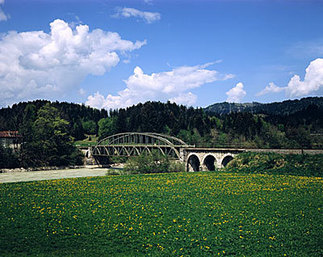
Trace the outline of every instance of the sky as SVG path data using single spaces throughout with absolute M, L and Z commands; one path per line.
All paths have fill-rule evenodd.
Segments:
M 127 107 L 141 102 L 152 101 L 169 101 L 189 106 L 204 107 L 219 102 L 274 102 L 311 96 L 323 96 L 323 1 L 317 0 L 156 0 L 0 0 L 0 108 L 24 101 L 43 99 L 81 103 L 97 108 L 113 109 Z

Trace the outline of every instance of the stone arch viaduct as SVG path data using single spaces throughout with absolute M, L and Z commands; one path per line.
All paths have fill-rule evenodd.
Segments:
M 225 167 L 235 156 L 240 153 L 246 151 L 242 149 L 220 148 L 183 148 L 183 156 L 184 156 L 183 160 L 185 163 L 187 171 L 212 171 L 216 169 Z

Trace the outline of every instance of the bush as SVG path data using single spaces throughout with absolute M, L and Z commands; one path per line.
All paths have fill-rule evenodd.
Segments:
M 323 176 L 323 154 L 315 155 L 306 155 L 290 154 L 286 155 L 274 153 L 241 153 L 235 158 L 226 166 L 225 170 L 232 172 L 236 172 L 269 173 L 291 174 L 295 175 L 316 176 Z
M 19 167 L 19 162 L 17 154 L 10 148 L 4 147 L 0 142 L 0 168 L 15 168 Z
M 185 172 L 185 163 L 177 161 L 174 161 L 170 163 L 170 166 L 168 171 L 171 172 Z
M 126 172 L 135 173 L 160 173 L 169 172 L 171 167 L 169 159 L 165 156 L 162 155 L 157 152 L 153 151 L 151 155 L 143 154 L 142 155 L 130 158 L 126 163 L 124 169 Z
M 82 152 L 78 149 L 75 146 L 74 152 L 73 150 L 69 157 L 69 161 L 68 164 L 71 165 L 81 165 L 85 164 L 83 162 L 84 156 Z
M 112 163 L 126 163 L 128 159 L 128 157 L 124 156 L 109 156 L 109 162 Z

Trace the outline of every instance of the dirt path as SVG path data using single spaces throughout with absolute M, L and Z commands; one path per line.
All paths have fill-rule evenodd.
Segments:
M 70 178 L 97 176 L 104 176 L 107 172 L 107 168 L 81 168 L 79 169 L 74 169 L 54 170 L 40 171 L 20 172 L 4 173 L 0 173 L 0 183 L 25 182 L 26 181 L 51 180 L 56 179 Z

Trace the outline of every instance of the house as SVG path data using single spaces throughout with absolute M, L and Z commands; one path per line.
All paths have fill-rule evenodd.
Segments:
M 22 136 L 20 135 L 18 131 L 0 131 L 0 144 L 4 147 L 9 147 L 16 150 L 20 149 L 21 144 L 22 140 Z

